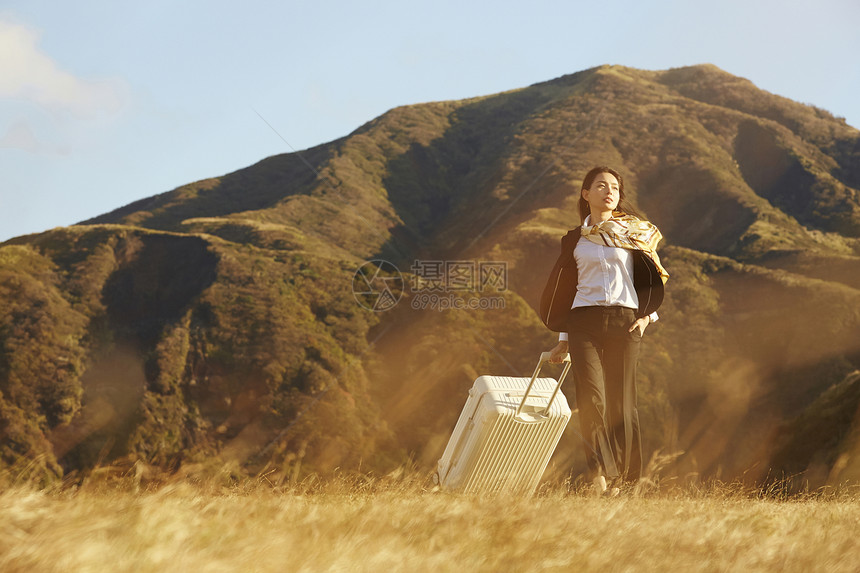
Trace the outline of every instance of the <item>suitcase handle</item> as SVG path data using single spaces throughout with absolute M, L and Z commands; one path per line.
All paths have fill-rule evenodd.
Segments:
M 539 361 L 532 376 L 524 395 L 516 411 L 515 417 L 519 416 L 523 408 L 535 381 L 544 363 L 548 362 L 552 352 L 542 352 Z M 558 392 L 571 366 L 571 361 L 569 353 L 566 353 L 562 361 L 565 365 L 557 384 L 546 406 L 541 415 L 547 415 Z

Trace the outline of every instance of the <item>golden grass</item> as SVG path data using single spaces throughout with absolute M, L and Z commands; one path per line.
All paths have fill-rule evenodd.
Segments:
M 225 571 L 790 571 L 856 571 L 860 563 L 860 501 L 848 493 L 777 499 L 726 486 L 635 494 L 609 499 L 593 498 L 584 490 L 569 492 L 566 486 L 547 486 L 532 498 L 464 496 L 427 490 L 419 478 L 397 479 L 344 476 L 324 483 L 312 479 L 291 487 L 272 487 L 257 481 L 227 487 L 186 481 L 140 490 L 132 482 L 94 483 L 52 491 L 17 485 L 0 493 L 0 571 L 220 572 Z

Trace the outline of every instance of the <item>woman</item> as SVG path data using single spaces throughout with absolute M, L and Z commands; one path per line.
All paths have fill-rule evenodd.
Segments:
M 540 313 L 547 327 L 559 333 L 559 342 L 551 351 L 551 362 L 560 362 L 568 351 L 571 356 L 581 428 L 590 476 L 598 493 L 617 493 L 620 483 L 634 484 L 639 479 L 642 467 L 642 454 L 636 392 L 636 369 L 641 339 L 648 325 L 657 319 L 656 311 L 663 299 L 663 286 L 669 275 L 661 266 L 655 250 L 662 236 L 654 225 L 642 219 L 626 204 L 622 176 L 612 168 L 603 166 L 593 168 L 583 179 L 579 207 L 582 224 L 562 238 L 561 251 L 542 295 Z

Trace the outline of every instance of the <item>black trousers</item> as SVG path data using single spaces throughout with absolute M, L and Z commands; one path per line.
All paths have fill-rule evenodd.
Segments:
M 620 307 L 582 307 L 571 310 L 569 322 L 569 349 L 575 381 L 576 399 L 588 466 L 592 478 L 603 475 L 610 479 L 621 478 L 629 483 L 639 480 L 642 468 L 642 452 L 636 388 L 636 371 L 642 335 L 637 327 L 632 333 L 627 331 L 636 319 L 633 309 Z

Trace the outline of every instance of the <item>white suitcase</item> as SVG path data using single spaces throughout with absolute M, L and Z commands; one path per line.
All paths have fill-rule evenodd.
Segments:
M 564 368 L 558 381 L 552 378 L 537 378 L 542 366 L 549 359 L 550 353 L 544 352 L 531 378 L 481 376 L 475 380 L 455 428 L 442 457 L 439 461 L 434 479 L 442 488 L 470 493 L 507 492 L 531 496 L 541 478 L 571 416 L 571 410 L 560 388 L 571 366 L 569 354 L 564 359 Z

